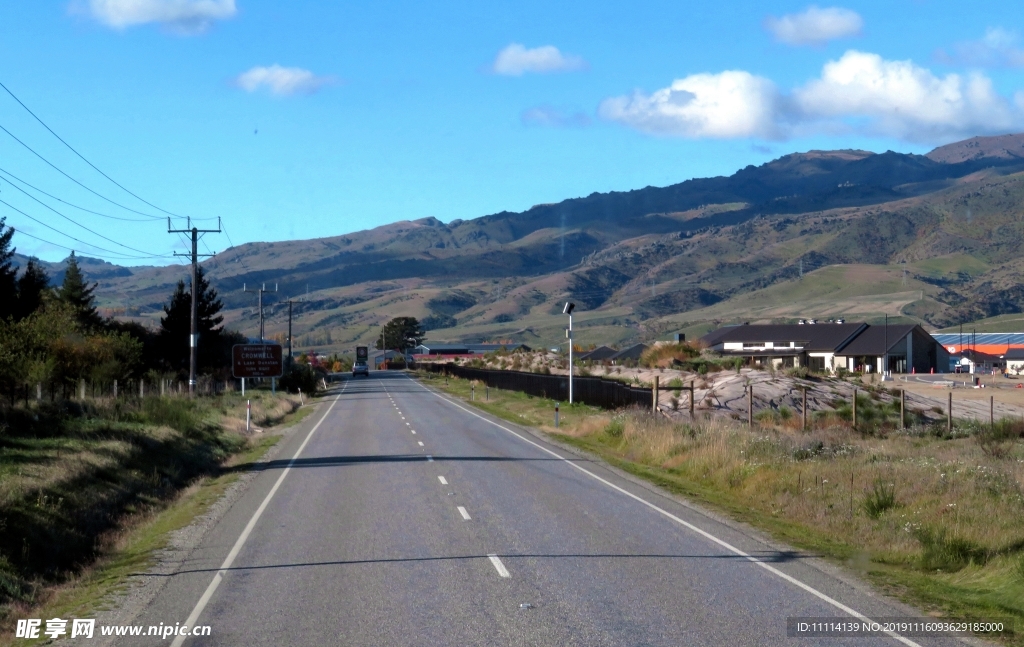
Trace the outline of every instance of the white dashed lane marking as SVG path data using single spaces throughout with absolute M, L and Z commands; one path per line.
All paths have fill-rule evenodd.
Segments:
M 438 476 L 438 478 L 441 484 L 446 485 L 448 485 L 448 481 L 446 480 L 444 476 Z
M 497 571 L 500 576 L 504 578 L 509 578 L 510 574 L 500 559 L 496 554 L 489 554 L 488 557 L 494 567 Z
M 465 507 L 459 506 L 457 509 L 464 520 L 470 520 L 471 518 Z
M 422 447 L 423 445 L 424 447 L 424 443 L 422 441 L 418 441 L 418 445 Z

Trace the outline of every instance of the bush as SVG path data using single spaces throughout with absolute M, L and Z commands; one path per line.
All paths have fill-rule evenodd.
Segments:
M 611 420 L 604 430 L 606 434 L 614 438 L 618 438 L 622 436 L 625 428 L 624 420 L 620 417 L 616 417 Z
M 320 377 L 317 371 L 312 367 L 306 364 L 295 363 L 289 368 L 279 380 L 278 384 L 280 388 L 290 393 L 296 393 L 300 390 L 303 392 L 311 395 L 316 393 L 319 388 Z
M 921 569 L 928 570 L 958 571 L 968 564 L 984 565 L 987 561 L 988 553 L 981 546 L 966 538 L 951 536 L 943 527 L 937 530 L 922 528 L 915 533 L 918 540 L 922 544 Z
M 895 486 L 893 483 L 886 483 L 880 480 L 876 480 L 873 487 L 873 491 L 869 492 L 862 505 L 865 512 L 871 519 L 877 519 L 885 512 L 898 506 L 896 499 Z

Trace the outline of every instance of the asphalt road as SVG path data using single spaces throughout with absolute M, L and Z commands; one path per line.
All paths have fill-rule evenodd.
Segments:
M 376 373 L 350 381 L 289 437 L 278 459 L 268 464 L 135 621 L 139 625 L 187 623 L 212 626 L 211 636 L 183 639 L 134 638 L 118 644 L 255 645 L 542 645 L 547 646 L 814 645 L 899 645 L 897 638 L 817 639 L 786 638 L 786 617 L 903 616 L 907 610 L 836 577 L 798 553 L 774 550 L 746 533 L 715 520 L 596 463 L 547 444 L 531 434 L 452 401 L 399 373 Z M 914 638 L 901 644 L 955 644 L 952 639 Z

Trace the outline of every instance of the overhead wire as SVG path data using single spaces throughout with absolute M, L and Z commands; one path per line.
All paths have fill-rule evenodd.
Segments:
M 95 191 L 69 175 L 33 149 L 8 130 L 2 125 L 0 125 L 0 130 L 2 130 L 41 160 L 62 175 L 89 192 L 106 201 L 130 212 L 145 216 L 154 220 L 163 220 L 163 217 L 145 213 L 131 208 L 121 204 Z
M 145 254 L 154 257 L 159 256 L 151 251 L 138 249 L 121 243 L 95 231 L 79 223 L 36 198 L 19 187 L 8 181 L 8 185 L 17 190 L 44 207 L 61 217 L 94 235 L 114 244 L 137 253 Z
M 95 211 L 69 202 L 51 194 L 27 182 L 2 168 L 0 168 L 0 174 L 6 175 L 20 183 L 50 198 L 58 201 L 68 206 L 88 213 L 106 218 L 122 221 L 133 222 L 152 222 L 153 218 L 128 218 L 116 216 Z
M 55 132 L 40 118 L 19 99 L 7 86 L 0 82 L 0 87 L 5 91 L 42 126 L 77 156 L 97 172 L 112 183 L 130 195 L 149 206 L 167 215 L 179 218 L 185 218 L 151 203 L 128 189 L 119 183 L 101 170 L 69 144 Z M 213 218 L 207 219 L 191 218 L 194 220 L 212 220 Z
M 166 255 L 152 255 L 140 256 L 128 255 L 121 252 L 113 251 L 74 237 L 34 217 L 1 199 L 0 204 L 3 204 L 33 221 L 53 231 L 74 241 L 112 255 L 125 259 L 141 259 L 164 258 L 170 258 Z

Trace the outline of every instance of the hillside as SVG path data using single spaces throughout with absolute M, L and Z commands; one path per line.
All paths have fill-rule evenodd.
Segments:
M 838 316 L 873 318 L 888 314 L 933 326 L 1024 311 L 1024 289 L 1018 286 L 1024 193 L 1023 134 L 973 139 L 941 147 L 924 156 L 850 150 L 797 153 L 723 177 L 691 180 L 667 187 L 601 194 L 446 224 L 434 218 L 398 222 L 371 230 L 315 240 L 245 244 L 228 250 L 203 263 L 228 306 L 227 323 L 251 334 L 255 329 L 252 295 L 241 293 L 242 284 L 278 283 L 281 297 L 309 297 L 296 307 L 296 339 L 302 344 L 342 349 L 374 337 L 383 320 L 408 314 L 429 321 L 434 339 L 513 339 L 544 345 L 558 343 L 564 323 L 559 304 L 567 297 L 577 302 L 583 344 L 648 339 L 679 328 L 695 332 L 726 321 Z M 86 261 L 82 268 L 98 285 L 103 306 L 152 322 L 184 270 L 181 266 L 130 268 Z M 281 311 L 272 311 L 268 329 L 276 334 L 285 328 Z

